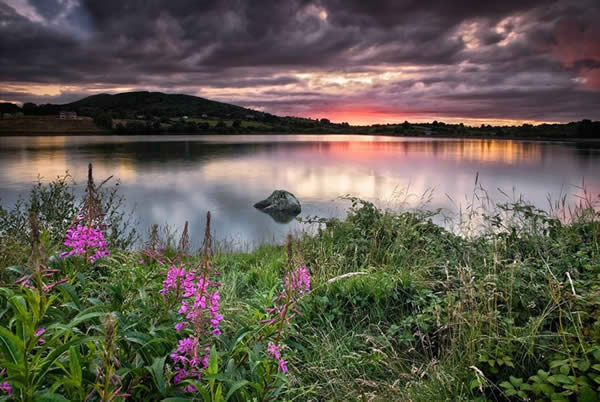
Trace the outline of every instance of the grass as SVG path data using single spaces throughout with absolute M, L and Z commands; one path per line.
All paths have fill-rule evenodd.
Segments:
M 225 317 L 222 340 L 216 343 L 220 356 L 230 356 L 241 368 L 254 358 L 243 356 L 273 334 L 262 325 L 248 335 L 239 351 L 227 343 L 263 317 L 279 288 L 288 266 L 307 265 L 311 274 L 311 291 L 299 300 L 300 313 L 286 331 L 285 354 L 290 370 L 285 379 L 268 377 L 281 387 L 263 394 L 233 392 L 232 400 L 245 400 L 252 395 L 259 400 L 395 400 L 418 401 L 447 400 L 598 400 L 600 379 L 600 221 L 597 201 L 587 194 L 569 211 L 564 200 L 547 213 L 518 200 L 483 211 L 472 207 L 462 222 L 470 228 L 462 236 L 432 223 L 435 211 L 384 211 L 365 201 L 354 198 L 346 220 L 322 220 L 318 233 L 294 239 L 292 257 L 283 245 L 264 245 L 251 252 L 216 253 L 214 263 L 220 272 L 221 311 Z M 83 270 L 77 261 L 49 259 L 69 277 L 83 309 L 90 308 L 115 313 L 119 323 L 116 357 L 123 387 L 136 400 L 156 400 L 178 393 L 174 390 L 162 392 L 152 366 L 176 347 L 177 334 L 171 329 L 177 313 L 165 306 L 159 293 L 167 266 L 156 261 L 140 262 L 140 251 L 120 250 L 115 245 L 111 257 Z M 0 230 L 0 260 L 6 265 L 26 267 L 31 250 L 15 233 L 9 238 Z M 63 323 L 77 316 L 73 301 L 61 292 L 54 313 Z M 40 392 L 67 376 L 67 370 L 51 370 L 39 387 Z M 79 347 L 81 366 L 98 361 L 91 346 Z M 85 369 L 78 393 L 88 395 L 96 381 Z M 83 333 L 101 336 L 103 329 L 98 321 L 76 327 Z M 3 271 L 4 288 L 14 292 L 14 269 Z M 10 329 L 14 325 L 4 299 L 1 325 Z M 55 255 L 62 247 L 49 239 L 44 246 L 46 256 Z M 71 398 L 78 395 L 72 387 L 60 384 L 54 391 Z M 161 239 L 165 256 L 174 257 L 173 240 Z M 171 377 L 168 358 L 159 376 L 168 383 Z M 234 375 L 238 378 L 253 378 L 247 368 Z M 191 255 L 187 261 L 197 264 L 202 255 Z M 71 364 L 73 356 L 61 359 L 63 366 Z M 227 371 L 223 360 L 218 369 Z M 470 230 L 475 221 L 479 230 Z
M 91 118 L 87 117 L 82 117 L 77 120 L 69 120 L 59 119 L 55 116 L 25 116 L 20 118 L 4 119 L 0 119 L 0 134 L 8 135 L 11 134 L 19 134 L 19 135 L 40 133 L 67 134 L 73 133 L 84 134 L 101 134 L 107 131 L 99 128 L 94 124 Z

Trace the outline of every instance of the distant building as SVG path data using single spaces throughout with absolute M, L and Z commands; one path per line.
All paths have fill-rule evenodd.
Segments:
M 208 115 L 207 114 L 203 114 L 200 116 L 204 119 L 208 118 Z
M 184 119 L 188 119 L 188 116 L 185 115 L 181 117 Z
M 72 120 L 76 120 L 77 118 L 77 113 L 72 111 L 60 111 L 59 116 L 57 116 L 61 119 Z
M 252 114 L 247 114 L 246 117 L 248 119 L 254 119 L 254 115 Z

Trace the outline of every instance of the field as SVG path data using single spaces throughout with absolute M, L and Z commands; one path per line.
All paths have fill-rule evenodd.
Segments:
M 287 245 L 265 245 L 250 253 L 213 253 L 208 233 L 204 239 L 190 239 L 184 227 L 180 237 L 157 227 L 138 242 L 118 206 L 118 195 L 109 189 L 98 191 L 91 182 L 83 205 L 65 180 L 33 189 L 30 200 L 9 210 L 0 210 L 0 257 L 2 286 L 0 290 L 0 388 L 18 400 L 166 400 L 173 401 L 360 400 L 452 401 L 463 400 L 597 400 L 600 381 L 600 287 L 600 224 L 596 196 L 587 195 L 571 210 L 561 203 L 548 213 L 519 202 L 500 205 L 485 211 L 473 206 L 452 233 L 430 222 L 434 211 L 382 211 L 370 203 L 354 198 L 346 220 L 321 220 L 319 234 L 290 239 Z M 77 234 L 72 224 L 78 212 L 81 228 Z
M 106 132 L 94 124 L 92 119 L 88 117 L 82 117 L 78 120 L 73 120 L 59 119 L 54 116 L 23 116 L 25 117 L 6 119 L 0 119 L 0 134 L 6 135 L 11 134 L 23 135 L 30 134 L 55 134 L 55 135 L 76 133 L 77 134 L 100 134 Z

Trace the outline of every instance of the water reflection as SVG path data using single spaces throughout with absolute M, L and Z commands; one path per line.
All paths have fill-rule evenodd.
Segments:
M 272 136 L 80 137 L 0 137 L 0 197 L 5 205 L 13 203 L 19 194 L 27 190 L 40 174 L 46 182 L 68 170 L 80 184 L 84 181 L 88 162 L 93 161 L 97 178 L 113 175 L 121 180 L 123 193 L 130 204 L 135 206 L 142 227 L 165 222 L 178 227 L 189 219 L 193 237 L 200 239 L 205 211 L 212 210 L 218 237 L 236 240 L 241 243 L 282 239 L 288 231 L 299 229 L 299 223 L 280 224 L 251 206 L 255 202 L 266 197 L 275 189 L 286 189 L 295 194 L 303 204 L 303 215 L 341 216 L 347 204 L 336 198 L 348 193 L 392 206 L 405 188 L 418 195 L 433 187 L 435 191 L 430 207 L 453 208 L 461 201 L 472 192 L 476 173 L 495 198 L 501 197 L 496 188 L 511 192 L 513 187 L 539 206 L 545 207 L 547 193 L 556 194 L 585 179 L 588 190 L 594 194 L 600 193 L 600 150 L 598 144 L 550 143 L 503 140 L 405 139 L 386 137 L 352 136 L 287 136 Z M 408 199 L 409 206 L 418 203 L 418 197 Z

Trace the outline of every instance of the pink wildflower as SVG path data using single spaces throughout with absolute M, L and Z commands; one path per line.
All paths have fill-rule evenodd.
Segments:
M 12 386 L 6 381 L 4 381 L 4 382 L 0 384 L 0 391 L 1 391 L 8 394 L 8 395 L 12 395 Z
M 278 361 L 278 371 L 285 373 L 289 372 L 288 371 L 287 366 L 285 360 L 282 359 L 280 354 L 279 347 L 275 344 L 270 342 L 268 345 L 267 350 L 268 353 L 273 359 Z
M 71 248 L 71 250 L 60 254 L 61 258 L 74 255 L 87 255 L 88 253 L 92 253 L 89 257 L 89 261 L 93 262 L 110 254 L 110 250 L 107 249 L 108 245 L 104 237 L 102 229 L 85 226 L 78 224 L 77 226 L 71 227 L 66 231 L 64 245 Z
M 179 341 L 177 350 L 169 356 L 176 364 L 174 382 L 176 384 L 187 378 L 194 377 L 201 379 L 203 372 L 208 366 L 208 362 L 209 356 L 208 349 L 204 348 L 205 355 L 201 358 L 200 356 L 202 347 L 199 343 L 197 338 L 193 337 L 188 337 Z M 191 392 L 197 392 L 195 388 L 184 387 L 182 391 Z
M 34 334 L 35 337 L 39 337 L 38 342 L 38 343 L 42 344 L 45 343 L 45 339 L 41 337 L 46 331 L 47 330 L 43 328 L 39 328 Z
M 284 278 L 283 282 L 284 288 L 278 296 L 274 300 L 275 304 L 274 307 L 266 309 L 267 313 L 271 314 L 271 318 L 263 321 L 264 322 L 272 325 L 279 321 L 283 320 L 289 323 L 294 316 L 299 313 L 297 306 L 299 299 L 305 294 L 310 291 L 310 277 L 307 267 L 301 266 Z M 292 314 L 288 313 L 292 310 Z

